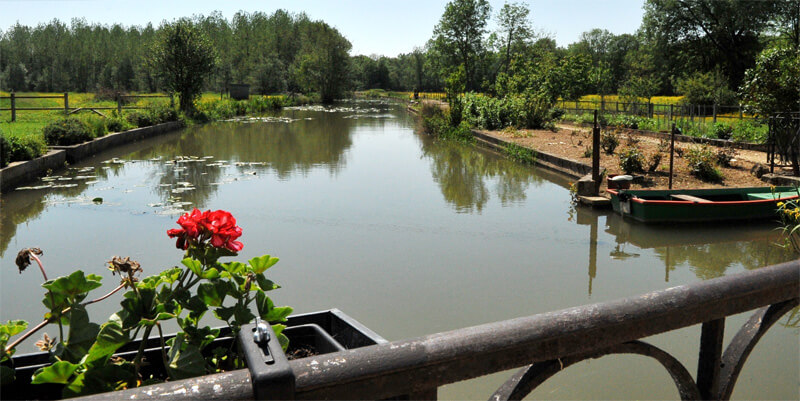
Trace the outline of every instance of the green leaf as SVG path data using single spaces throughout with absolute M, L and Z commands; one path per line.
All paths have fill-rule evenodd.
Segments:
M 129 337 L 122 327 L 122 322 L 118 315 L 112 315 L 111 320 L 105 323 L 101 326 L 96 340 L 89 350 L 87 357 L 84 363 L 88 363 L 111 356 L 117 349 L 125 344 L 129 341 Z
M 272 328 L 277 337 L 282 348 L 285 352 L 288 348 L 289 342 L 288 338 L 283 332 L 286 326 L 281 324 L 273 324 Z
M 205 279 L 209 279 L 209 280 L 218 278 L 220 274 L 219 275 L 219 271 L 215 268 L 210 268 L 204 272 L 202 276 Z
M 68 337 L 62 358 L 77 364 L 88 351 L 95 341 L 98 335 L 100 329 L 98 324 L 89 322 L 89 317 L 85 307 L 76 305 L 67 315 L 70 321 L 69 328 Z
M 188 268 L 196 275 L 199 277 L 202 277 L 202 266 L 201 262 L 195 259 L 189 258 L 184 258 L 181 263 Z
M 60 277 L 54 280 L 50 280 L 42 284 L 43 287 L 51 291 L 55 294 L 62 294 L 76 302 L 80 301 L 90 291 L 101 286 L 102 277 L 94 274 L 85 275 L 83 271 L 78 270 L 65 277 Z
M 0 333 L 6 334 L 10 337 L 20 333 L 27 329 L 28 325 L 27 321 L 21 320 L 9 320 L 4 324 L 0 324 Z
M 226 294 L 226 290 L 224 285 L 216 285 L 216 283 L 202 283 L 198 285 L 197 294 L 204 302 L 206 304 L 210 306 L 221 306 Z
M 64 398 L 101 393 L 117 390 L 124 384 L 128 387 L 134 387 L 136 382 L 132 363 L 127 363 L 122 365 L 112 364 L 91 368 L 80 374 L 71 382 L 66 386 L 62 392 Z
M 263 317 L 269 314 L 274 307 L 272 300 L 262 291 L 256 291 L 256 306 L 259 316 Z
M 256 280 L 260 288 L 265 291 L 269 291 L 280 288 L 281 287 L 270 280 L 269 280 L 262 274 L 257 274 L 256 276 Z
M 247 265 L 240 262 L 228 262 L 230 263 L 221 264 L 222 268 L 232 275 L 242 275 L 247 273 Z
M 168 357 L 169 363 L 167 368 L 170 378 L 174 380 L 198 376 L 205 374 L 205 361 L 198 347 L 189 344 L 184 341 L 184 336 L 179 334 L 175 339 L 170 349 Z
M 54 383 L 63 384 L 68 383 L 72 375 L 80 366 L 66 361 L 59 361 L 48 367 L 41 368 L 33 375 L 32 384 Z
M 267 315 L 262 315 L 262 319 L 263 319 L 271 323 L 280 322 L 285 322 L 287 317 L 293 312 L 293 308 L 287 306 L 285 307 L 276 307 L 271 310 Z
M 274 265 L 279 261 L 279 258 L 272 257 L 269 255 L 263 255 L 263 256 L 250 259 L 248 262 L 252 268 L 254 273 L 258 274 L 262 273 Z
M 221 307 L 216 309 L 215 309 L 213 313 L 219 319 L 227 322 L 233 316 L 234 312 L 234 308 L 232 307 Z
M 234 320 L 235 318 L 234 325 L 240 326 L 248 323 L 252 321 L 256 317 L 250 310 L 247 306 L 240 304 L 234 305 Z

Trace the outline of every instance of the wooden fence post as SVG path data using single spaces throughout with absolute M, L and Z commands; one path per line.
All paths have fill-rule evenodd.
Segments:
M 671 132 L 670 157 L 669 166 L 669 178 L 668 189 L 672 190 L 673 172 L 674 149 L 675 136 L 676 132 L 675 124 L 673 122 Z
M 592 178 L 594 186 L 592 193 L 595 197 L 598 195 L 600 186 L 601 186 L 599 170 L 600 166 L 600 128 L 598 124 L 598 112 L 595 108 L 594 113 L 594 121 L 592 133 Z
M 717 106 L 716 102 L 713 106 L 713 122 L 716 123 L 717 121 Z
M 69 101 L 68 92 L 64 92 L 64 111 L 66 117 L 69 113 Z
M 119 92 L 116 92 L 117 108 L 118 115 L 121 115 L 122 109 L 122 100 L 121 96 Z
M 11 112 L 11 121 L 14 122 L 16 121 L 16 105 L 15 92 L 12 90 L 10 94 Z

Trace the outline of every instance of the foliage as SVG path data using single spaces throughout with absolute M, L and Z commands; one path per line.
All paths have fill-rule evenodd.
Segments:
M 529 164 L 534 164 L 536 159 L 536 151 L 525 147 L 520 146 L 514 143 L 509 143 L 505 148 L 505 153 L 512 159 L 518 162 Z
M 131 112 L 126 116 L 127 121 L 131 124 L 137 127 L 143 127 L 150 126 L 172 121 L 179 121 L 180 117 L 177 111 L 167 106 L 154 106 L 143 110 Z
M 656 171 L 662 160 L 663 156 L 661 152 L 660 151 L 656 151 L 651 154 L 647 159 L 647 171 L 651 173 Z
M 151 54 L 147 61 L 148 65 L 162 80 L 165 88 L 171 92 L 177 92 L 180 96 L 180 109 L 185 112 L 190 112 L 194 110 L 194 101 L 200 96 L 205 80 L 213 73 L 217 60 L 216 51 L 212 43 L 203 32 L 194 23 L 187 19 L 181 19 L 173 23 L 162 26 L 159 38 L 150 50 Z
M 108 263 L 112 274 L 119 274 L 122 281 L 114 290 L 101 297 L 86 302 L 89 292 L 101 286 L 101 277 L 78 270 L 69 275 L 46 281 L 42 286 L 47 290 L 43 302 L 48 310 L 43 323 L 19 338 L 25 338 L 48 324 L 58 323 L 60 336 L 51 340 L 47 336 L 37 344 L 50 353 L 52 364 L 38 369 L 31 380 L 33 384 L 55 383 L 64 385 L 62 396 L 69 397 L 133 387 L 159 378 L 149 377 L 142 369 L 145 346 L 155 328 L 161 337 L 162 361 L 167 376 L 159 379 L 174 380 L 242 367 L 236 349 L 211 349 L 212 343 L 221 332 L 199 323 L 207 311 L 211 311 L 217 318 L 226 322 L 235 336 L 243 325 L 258 317 L 271 323 L 284 349 L 288 344 L 281 324 L 292 311 L 290 307 L 276 307 L 265 293 L 280 287 L 265 277 L 264 272 L 277 263 L 279 259 L 268 255 L 255 257 L 246 262 L 220 262 L 223 257 L 235 256 L 244 246 L 238 239 L 243 232 L 231 214 L 222 210 L 202 212 L 195 209 L 177 219 L 180 228 L 167 230 L 168 236 L 176 239 L 176 248 L 186 251 L 180 267 L 169 268 L 153 276 L 139 279 L 142 269 L 138 263 L 128 258 L 115 257 Z M 86 307 L 127 288 L 120 301 L 121 309 L 101 325 L 90 322 Z M 10 356 L 18 341 L 6 346 L 11 337 L 22 332 L 27 324 L 17 321 L 0 325 L 0 342 L 3 361 Z M 132 360 L 111 357 L 119 348 L 137 338 L 142 333 L 141 345 Z M 21 272 L 35 258 L 44 276 L 44 268 L 37 256 L 42 252 L 37 249 L 24 249 L 16 259 Z M 181 329 L 175 337 L 165 342 L 162 333 L 162 323 L 175 320 Z M 14 373 L 4 366 L 2 373 L 4 382 Z M 63 335 L 62 326 L 69 326 L 67 337 Z
M 768 126 L 765 124 L 759 124 L 752 120 L 743 120 L 736 124 L 733 128 L 731 139 L 737 142 L 766 143 L 768 135 Z
M 533 29 L 530 23 L 529 17 L 530 11 L 526 5 L 517 3 L 505 3 L 496 16 L 496 20 L 498 28 L 497 32 L 492 35 L 495 37 L 489 40 L 499 42 L 498 52 L 502 54 L 501 68 L 506 72 L 512 58 L 517 57 L 523 53 L 529 42 L 534 36 Z
M 6 133 L 0 133 L 5 143 L 3 153 L 7 155 L 6 163 L 17 161 L 31 160 L 45 154 L 47 150 L 47 145 L 44 140 L 44 137 L 40 135 L 18 135 Z
M 782 229 L 785 236 L 785 247 L 791 249 L 796 253 L 800 253 L 800 205 L 798 205 L 797 199 L 784 202 L 782 201 L 777 203 L 779 216 L 783 225 Z
M 1 130 L 0 133 L 0 168 L 6 167 L 11 160 L 11 153 L 10 144 Z
M 487 0 L 452 0 L 445 6 L 445 10 L 438 24 L 434 27 L 433 36 L 428 43 L 428 47 L 437 60 L 444 77 L 449 76 L 455 68 L 463 67 L 465 89 L 469 91 L 479 90 L 478 70 L 485 52 L 485 44 L 483 38 L 487 31 L 486 26 L 488 22 L 491 8 Z
M 335 29 L 324 23 L 317 23 L 308 26 L 304 34 L 303 45 L 298 54 L 294 69 L 299 84 L 306 92 L 319 92 L 323 103 L 330 103 L 342 96 L 348 82 L 343 78 L 349 75 L 349 58 L 348 53 L 351 48 L 350 42 Z
M 725 123 L 719 122 L 713 124 L 711 128 L 712 134 L 716 138 L 725 140 L 730 139 L 733 132 L 733 127 Z
M 676 80 L 675 84 L 676 92 L 682 95 L 681 103 L 685 104 L 702 105 L 714 104 L 721 105 L 736 104 L 735 93 L 728 87 L 728 83 L 721 71 L 715 70 L 704 73 L 699 71 L 684 76 Z
M 731 167 L 731 163 L 737 157 L 737 152 L 734 148 L 730 147 L 721 147 L 723 148 L 718 148 L 715 154 L 715 163 L 723 167 Z
M 716 155 L 708 146 L 702 145 L 704 146 L 695 146 L 691 147 L 684 153 L 684 157 L 687 161 L 691 174 L 702 180 L 712 182 L 720 182 L 724 180 L 724 177 L 720 171 L 715 167 Z
M 743 83 L 740 89 L 740 94 L 744 102 L 752 112 L 760 116 L 767 117 L 779 112 L 797 112 L 800 108 L 800 49 L 779 46 L 764 50 L 758 56 L 755 66 L 746 72 Z
M 473 142 L 474 138 L 472 134 L 467 121 L 463 121 L 457 126 L 452 125 L 452 117 L 446 112 L 436 105 L 425 103 L 420 110 L 422 130 L 427 133 L 435 137 L 443 139 L 452 140 L 469 143 Z
M 45 126 L 43 130 L 44 138 L 48 145 L 68 146 L 85 142 L 94 138 L 91 128 L 87 123 L 76 118 L 65 118 L 61 120 L 53 122 Z
M 604 130 L 601 134 L 600 143 L 601 149 L 608 154 L 613 154 L 620 142 L 619 139 L 619 132 L 616 130 Z
M 644 156 L 638 148 L 634 146 L 628 146 L 619 153 L 620 167 L 626 174 L 631 174 L 644 171 Z

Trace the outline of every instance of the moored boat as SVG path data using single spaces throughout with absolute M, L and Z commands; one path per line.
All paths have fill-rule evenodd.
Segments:
M 716 221 L 777 219 L 778 202 L 784 202 L 798 198 L 800 192 L 793 186 L 776 187 L 726 188 L 674 190 L 620 190 L 608 189 L 614 211 L 624 216 L 647 223 L 700 222 Z

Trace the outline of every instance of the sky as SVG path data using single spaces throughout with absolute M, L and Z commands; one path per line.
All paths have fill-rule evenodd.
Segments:
M 142 26 L 150 22 L 157 26 L 162 22 L 196 14 L 207 15 L 216 10 L 229 20 L 238 11 L 271 13 L 279 8 L 293 12 L 305 12 L 311 19 L 322 20 L 335 27 L 352 43 L 351 55 L 383 55 L 393 57 L 398 54 L 411 52 L 416 47 L 423 47 L 430 37 L 444 10 L 447 0 L 209 0 L 0 0 L 0 30 L 4 31 L 17 22 L 23 25 L 34 26 L 56 18 L 67 23 L 74 18 L 84 18 L 90 23 L 134 25 Z M 643 0 L 515 0 L 528 6 L 531 11 L 531 19 L 535 30 L 554 38 L 559 46 L 566 46 L 577 41 L 581 33 L 596 28 L 606 29 L 615 34 L 632 33 L 641 25 Z M 492 21 L 489 26 L 490 30 L 495 28 L 494 16 L 506 1 L 502 0 L 489 0 L 492 7 Z

